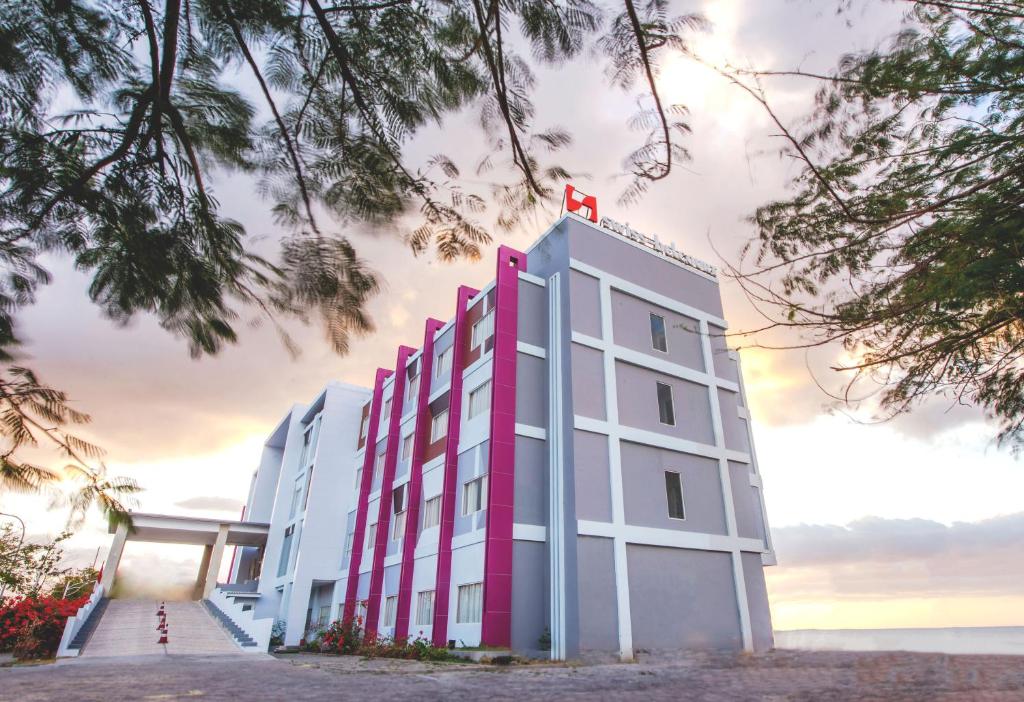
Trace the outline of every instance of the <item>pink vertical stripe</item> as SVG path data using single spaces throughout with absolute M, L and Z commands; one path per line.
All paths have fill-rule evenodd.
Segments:
M 378 517 L 369 592 L 365 630 L 366 635 L 371 641 L 377 632 L 384 576 L 384 561 L 389 540 L 389 530 L 392 508 L 392 491 L 400 441 L 400 426 L 404 403 L 408 359 L 416 350 L 407 346 L 399 346 L 396 364 L 396 372 L 393 385 L 389 431 L 386 446 L 384 469 L 378 509 Z
M 369 494 L 372 483 L 372 469 L 376 454 L 376 445 L 382 406 L 383 386 L 385 379 L 393 373 L 389 370 L 377 369 L 369 414 L 369 421 L 364 449 L 365 450 L 357 506 L 357 511 L 353 535 L 353 546 L 350 562 L 342 620 L 347 622 L 354 617 L 356 605 L 360 566 L 365 535 Z
M 394 638 L 400 640 L 408 639 L 415 561 L 414 556 L 418 533 L 420 501 L 422 492 L 423 455 L 428 442 L 431 423 L 428 402 L 432 377 L 434 338 L 436 333 L 444 324 L 437 319 L 427 319 L 425 328 L 420 365 L 413 450 L 410 469 L 410 478 L 407 490 L 407 507 L 406 522 L 402 546 L 402 556 Z
M 502 245 L 498 251 L 495 300 L 492 391 L 487 522 L 486 529 L 481 640 L 484 645 L 506 647 L 511 646 L 511 609 L 512 589 L 515 446 L 515 421 L 519 271 L 526 271 L 527 255 Z
M 444 475 L 442 498 L 442 508 L 437 559 L 437 574 L 435 582 L 435 606 L 432 633 L 432 641 L 435 646 L 446 646 L 450 604 L 451 562 L 452 555 L 451 544 L 454 528 L 458 467 L 458 452 L 461 422 L 461 409 L 465 339 L 465 323 L 468 301 L 479 292 L 466 286 L 460 286 L 457 295 L 457 304 L 453 335 L 453 350 L 449 396 L 448 432 L 445 444 Z

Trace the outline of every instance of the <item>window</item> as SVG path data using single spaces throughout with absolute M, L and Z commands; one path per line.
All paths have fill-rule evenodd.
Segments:
M 307 507 L 310 494 L 310 488 L 314 467 L 311 463 L 307 469 L 305 485 L 303 505 L 303 511 L 305 511 Z
M 395 625 L 397 606 L 397 596 L 390 596 L 385 598 L 384 619 L 383 626 L 390 627 Z
M 369 422 L 369 415 L 367 411 L 367 414 L 363 415 L 360 423 L 359 432 L 359 439 L 364 440 L 367 435 L 368 426 Z
M 489 379 L 470 392 L 468 406 L 468 418 L 473 418 L 489 410 L 491 399 L 491 382 Z
M 374 465 L 372 479 L 371 490 L 373 485 L 379 484 L 382 478 L 385 459 L 385 452 L 377 455 Z
M 420 376 L 417 375 L 407 381 L 407 389 L 406 398 L 411 401 L 415 401 L 419 387 Z
M 278 577 L 283 576 L 287 572 L 290 556 L 291 546 L 294 530 L 294 526 L 290 526 L 284 530 L 284 536 L 279 560 L 277 573 Z
M 354 532 L 350 531 L 347 535 L 343 558 L 344 561 L 348 561 L 352 553 L 354 544 Z
M 402 451 L 401 456 L 403 461 L 409 460 L 412 455 L 414 433 L 410 433 L 403 438 Z
M 685 518 L 681 480 L 681 475 L 677 472 L 665 471 L 665 479 L 669 518 L 681 520 Z
M 390 418 L 392 403 L 392 398 L 388 398 L 385 402 L 381 417 L 381 421 L 386 421 Z
M 675 425 L 674 412 L 674 406 L 671 386 L 660 382 L 656 382 L 660 423 L 667 425 Z
M 668 352 L 665 320 L 663 316 L 652 313 L 650 315 L 650 327 L 652 343 L 653 348 L 658 351 L 664 352 Z
M 458 586 L 457 612 L 456 623 L 480 623 L 482 619 L 482 582 Z
M 487 476 L 485 475 L 468 482 L 464 484 L 462 500 L 462 515 L 466 516 L 485 509 L 487 497 Z
M 355 472 L 355 490 L 358 492 L 361 488 L 361 483 L 363 470 L 360 465 Z
M 316 624 L 316 629 L 317 631 L 325 629 L 329 623 L 330 613 L 331 606 L 329 604 L 320 606 Z
M 440 521 L 441 503 L 441 496 L 439 495 L 425 501 L 424 507 L 423 528 L 425 530 L 439 525 Z
M 393 490 L 392 496 L 394 519 L 394 523 L 392 535 L 392 540 L 400 540 L 404 535 L 407 515 L 405 501 L 407 486 L 404 484 Z
M 431 428 L 431 443 L 434 443 L 447 435 L 448 427 L 448 410 L 444 410 L 433 417 Z
M 367 529 L 366 546 L 367 551 L 374 549 L 376 541 L 376 536 L 377 524 L 375 523 L 370 525 Z
M 295 482 L 294 490 L 289 512 L 289 519 L 294 518 L 297 514 L 302 495 L 303 489 L 302 479 L 298 478 Z
M 431 590 L 429 591 L 423 591 L 419 592 L 417 597 L 416 622 L 416 626 L 431 626 L 433 622 L 435 591 Z
M 477 322 L 473 325 L 471 337 L 471 349 L 475 349 L 482 345 L 485 341 L 493 335 L 493 329 L 494 315 L 493 310 L 490 310 Z
M 450 347 L 441 352 L 436 359 L 435 372 L 435 377 L 439 378 L 441 377 L 450 370 L 452 361 L 452 348 Z

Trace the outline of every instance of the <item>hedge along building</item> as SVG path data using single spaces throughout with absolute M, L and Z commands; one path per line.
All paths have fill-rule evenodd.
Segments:
M 270 524 L 265 548 L 240 548 L 232 566 L 232 583 L 216 593 L 244 606 L 256 617 L 274 617 L 285 624 L 285 643 L 292 644 L 336 619 L 360 616 L 367 631 L 382 636 L 428 638 L 438 645 L 488 645 L 527 653 L 549 648 L 553 659 L 611 652 L 630 659 L 636 649 L 714 648 L 764 650 L 773 642 L 762 566 L 774 563 L 738 358 L 726 347 L 720 295 L 714 269 L 608 218 L 597 224 L 595 199 L 576 200 L 569 187 L 568 212 L 525 252 L 499 247 L 496 279 L 482 290 L 457 289 L 453 320 L 426 320 L 420 348 L 398 347 L 394 369 L 379 369 L 372 391 L 332 383 L 311 405 L 294 407 L 270 437 L 252 484 L 245 518 Z

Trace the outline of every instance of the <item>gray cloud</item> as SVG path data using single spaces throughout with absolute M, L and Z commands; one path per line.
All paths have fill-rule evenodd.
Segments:
M 973 522 L 956 522 L 950 525 L 923 519 L 899 519 L 865 518 L 846 525 L 802 525 L 772 529 L 779 562 L 777 584 L 786 597 L 820 595 L 859 597 L 910 595 L 1020 595 L 1024 574 L 1024 512 Z
M 226 511 L 237 512 L 243 507 L 242 503 L 235 499 L 216 496 L 200 496 L 176 502 L 175 506 L 185 509 L 194 510 Z

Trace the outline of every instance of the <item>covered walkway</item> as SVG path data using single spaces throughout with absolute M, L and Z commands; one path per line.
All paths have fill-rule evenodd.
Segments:
M 203 545 L 204 549 L 193 595 L 195 599 L 207 599 L 215 586 L 226 546 L 265 546 L 269 525 L 262 523 L 231 521 L 142 513 L 132 513 L 133 529 L 129 531 L 123 524 L 109 530 L 114 536 L 103 572 L 102 583 L 106 592 L 111 592 L 126 541 L 137 541 L 161 543 Z

